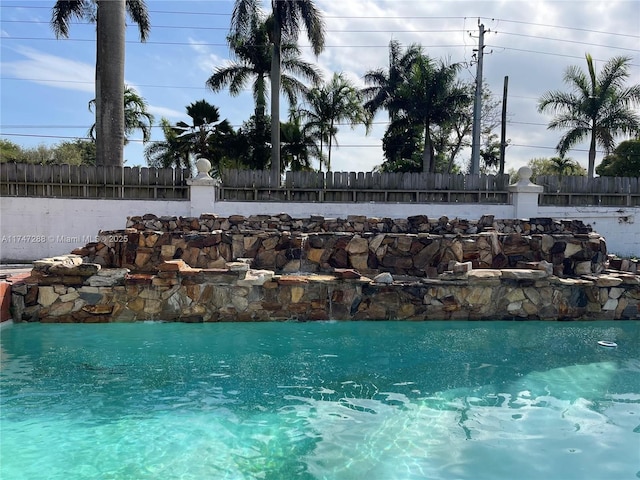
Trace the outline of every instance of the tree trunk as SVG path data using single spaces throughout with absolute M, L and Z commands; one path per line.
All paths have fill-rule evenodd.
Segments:
M 271 169 L 272 187 L 280 187 L 280 104 L 279 100 L 281 79 L 281 26 L 277 14 L 274 14 L 274 20 L 273 51 L 271 69 Z
M 429 126 L 428 122 L 425 122 L 424 129 L 424 146 L 422 164 L 422 169 L 424 173 L 433 172 L 434 169 L 432 165 L 433 161 L 432 148 L 431 141 L 429 133 Z
M 328 140 L 328 157 L 326 165 L 326 168 L 327 172 L 331 171 L 331 161 L 332 141 L 332 136 L 330 132 Z M 333 133 L 333 118 L 330 123 L 330 127 L 329 131 Z
M 96 90 L 96 164 L 123 166 L 124 131 L 125 127 L 124 114 L 124 73 L 125 51 L 125 0 L 99 0 L 97 14 Z
M 592 128 L 590 146 L 588 156 L 588 177 L 593 179 L 594 175 L 595 166 L 596 148 L 596 135 L 595 128 L 596 127 Z

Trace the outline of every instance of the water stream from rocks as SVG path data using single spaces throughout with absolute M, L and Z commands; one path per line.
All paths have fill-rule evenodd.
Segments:
M 308 242 L 308 234 L 301 234 L 300 237 L 300 273 L 307 273 L 307 255 L 306 250 Z

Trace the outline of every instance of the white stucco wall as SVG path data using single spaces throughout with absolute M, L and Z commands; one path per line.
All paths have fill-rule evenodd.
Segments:
M 197 216 L 201 213 L 215 213 L 221 216 L 287 213 L 293 217 L 302 218 L 316 214 L 331 218 L 345 218 L 349 215 L 364 215 L 370 217 L 404 218 L 422 214 L 434 219 L 444 215 L 453 218 L 476 220 L 487 213 L 498 218 L 515 218 L 515 205 L 495 204 L 403 204 L 347 203 L 241 202 L 215 202 L 210 190 L 203 195 L 193 195 L 194 202 L 181 201 L 63 199 L 6 197 L 0 198 L 0 259 L 3 263 L 16 262 L 28 262 L 40 258 L 68 253 L 75 248 L 85 245 L 101 231 L 125 228 L 127 216 L 151 213 L 156 215 Z M 520 217 L 548 217 L 558 219 L 580 219 L 606 238 L 609 252 L 624 256 L 640 256 L 640 208 L 594 207 L 539 207 L 534 204 L 527 207 L 528 216 L 519 211 Z
M 321 215 L 327 218 L 345 218 L 350 215 L 364 215 L 368 217 L 405 218 L 415 215 L 425 215 L 430 218 L 438 218 L 445 215 L 450 218 L 477 220 L 484 214 L 493 214 L 497 218 L 511 218 L 513 214 L 513 206 L 502 204 L 491 205 L 485 204 L 420 204 L 392 203 L 324 203 L 272 202 L 217 202 L 211 206 L 211 211 L 223 216 L 238 214 L 247 216 L 253 214 L 271 214 L 286 213 L 295 218 L 304 218 L 313 215 Z
M 607 242 L 607 249 L 609 253 L 627 257 L 640 257 L 640 207 L 562 207 L 540 206 L 538 210 L 540 217 L 549 217 L 559 219 L 577 219 L 591 226 L 593 230 L 604 236 Z
M 190 201 L 113 200 L 101 199 L 76 199 L 1 197 L 0 202 L 0 259 L 3 263 L 14 262 L 28 262 L 40 258 L 68 253 L 75 248 L 83 246 L 97 236 L 99 230 L 124 229 L 127 216 L 145 214 L 189 216 Z

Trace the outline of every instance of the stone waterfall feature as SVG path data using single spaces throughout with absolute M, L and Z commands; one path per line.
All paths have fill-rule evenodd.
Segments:
M 94 322 L 156 320 L 195 322 L 213 321 L 405 319 L 409 320 L 488 319 L 640 319 L 640 277 L 634 273 L 610 270 L 605 239 L 578 221 L 559 221 L 546 218 L 522 220 L 497 220 L 487 215 L 476 221 L 445 218 L 431 219 L 424 215 L 398 219 L 351 216 L 341 220 L 314 216 L 297 220 L 286 214 L 220 217 L 212 213 L 196 217 L 159 217 L 149 214 L 130 218 L 124 230 L 100 232 L 96 241 L 65 256 L 35 261 L 31 276 L 13 292 L 14 320 L 50 322 Z

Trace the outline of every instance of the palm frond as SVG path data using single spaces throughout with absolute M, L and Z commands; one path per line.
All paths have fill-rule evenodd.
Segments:
M 53 30 L 57 38 L 68 38 L 69 34 L 69 21 L 74 18 L 81 19 L 86 18 L 90 8 L 88 0 L 57 0 L 52 9 L 52 15 L 50 23 Z
M 137 24 L 141 41 L 144 42 L 146 41 L 151 28 L 148 10 L 144 0 L 126 0 L 126 9 L 133 22 Z

